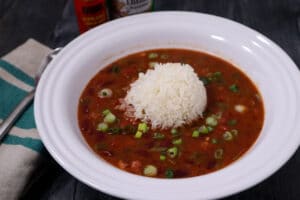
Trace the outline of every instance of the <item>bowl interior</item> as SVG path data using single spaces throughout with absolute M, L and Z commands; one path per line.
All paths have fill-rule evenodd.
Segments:
M 276 170 L 288 159 L 299 144 L 299 139 L 294 132 L 299 113 L 294 110 L 299 94 L 299 89 L 295 87 L 296 78 L 292 74 L 299 74 L 291 60 L 273 43 L 262 35 L 236 23 L 212 16 L 196 14 L 170 12 L 172 13 L 146 14 L 142 17 L 136 16 L 122 19 L 101 26 L 85 34 L 67 46 L 50 65 L 43 76 L 37 92 L 35 106 L 38 129 L 47 148 L 55 159 L 70 173 L 91 186 L 108 193 L 126 198 L 137 199 L 143 198 L 154 199 L 166 197 L 176 199 L 190 198 L 192 199 L 221 197 L 244 189 L 264 179 Z M 142 177 L 127 173 L 115 168 L 97 156 L 88 146 L 81 135 L 77 121 L 77 108 L 80 95 L 90 79 L 101 69 L 117 59 L 133 53 L 145 50 L 160 48 L 178 48 L 191 49 L 208 53 L 222 58 L 232 63 L 246 73 L 257 86 L 263 98 L 265 110 L 265 120 L 263 129 L 257 141 L 248 152 L 237 161 L 223 169 L 207 175 L 191 178 L 172 180 L 165 180 Z M 288 149 L 282 152 L 284 146 Z M 180 191 L 174 195 L 174 190 Z M 284 120 L 285 126 L 281 125 Z M 286 68 L 282 66 L 293 66 Z M 287 134 L 282 137 L 283 132 Z

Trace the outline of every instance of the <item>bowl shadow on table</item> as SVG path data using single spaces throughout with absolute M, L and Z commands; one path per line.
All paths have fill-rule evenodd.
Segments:
M 30 180 L 34 180 L 27 185 L 29 185 L 21 199 L 48 199 L 46 200 L 62 199 L 95 200 L 93 199 L 110 200 L 118 200 L 120 199 L 98 191 L 84 184 L 73 177 L 62 168 L 48 155 L 47 161 L 42 164 L 38 173 L 32 176 L 38 176 L 38 178 L 34 177 Z M 263 182 L 243 192 L 225 198 L 222 200 L 254 200 L 252 199 L 261 200 L 271 199 L 274 200 L 280 200 L 284 198 L 286 200 L 296 200 L 300 195 L 300 190 L 297 188 L 300 184 L 300 180 L 297 176 L 297 172 L 293 171 L 294 166 L 300 166 L 300 151 L 299 149 L 289 162 L 276 173 Z M 288 183 L 287 180 L 291 180 Z
M 79 181 L 68 173 L 54 161 L 52 157 L 48 154 L 42 163 L 37 171 L 32 176 L 31 181 L 26 185 L 28 186 L 20 199 L 25 200 L 29 199 L 32 200 L 53 200 L 62 199 L 66 200 L 70 199 L 75 200 L 75 199 L 82 200 L 92 200 L 96 199 L 107 200 L 117 200 L 120 198 L 113 197 L 104 193 L 98 191 L 90 187 Z

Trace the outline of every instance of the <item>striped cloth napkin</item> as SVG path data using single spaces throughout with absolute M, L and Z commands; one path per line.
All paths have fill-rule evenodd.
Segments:
M 15 124 L 6 137 L 5 137 L 0 145 L 0 199 L 3 200 L 19 199 L 28 184 L 33 177 L 33 172 L 40 165 L 45 150 L 37 132 L 33 114 L 33 105 L 31 104 L 25 111 Z M 0 122 L 3 121 L 22 99 L 33 87 L 35 83 L 34 78 L 36 72 L 40 65 L 42 59 L 50 52 L 49 48 L 39 43 L 32 39 L 29 39 L 28 41 L 0 59 Z

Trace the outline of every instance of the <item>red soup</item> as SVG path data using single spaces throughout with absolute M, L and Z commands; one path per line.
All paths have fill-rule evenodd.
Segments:
M 125 171 L 140 175 L 162 178 L 178 178 L 198 176 L 218 170 L 228 165 L 238 159 L 251 147 L 258 137 L 263 125 L 264 115 L 263 103 L 259 92 L 255 86 L 245 74 L 231 64 L 219 58 L 203 53 L 189 50 L 177 49 L 157 49 L 133 54 L 118 60 L 109 65 L 102 70 L 88 83 L 79 100 L 78 115 L 79 126 L 84 137 L 94 152 L 111 164 Z M 192 122 L 176 128 L 162 129 L 152 129 L 148 123 L 133 119 L 125 115 L 123 111 L 118 108 L 121 99 L 125 98 L 131 83 L 137 80 L 139 72 L 145 72 L 156 63 L 185 63 L 191 65 L 199 78 L 204 83 L 207 94 L 207 105 L 203 117 L 200 117 Z M 140 128 L 147 130 L 142 136 L 137 134 Z

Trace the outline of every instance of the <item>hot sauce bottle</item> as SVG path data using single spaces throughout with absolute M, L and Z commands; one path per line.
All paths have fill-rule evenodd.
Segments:
M 106 4 L 106 0 L 74 0 L 75 9 L 80 33 L 82 33 L 94 27 L 107 21 L 108 19 L 107 9 Z

